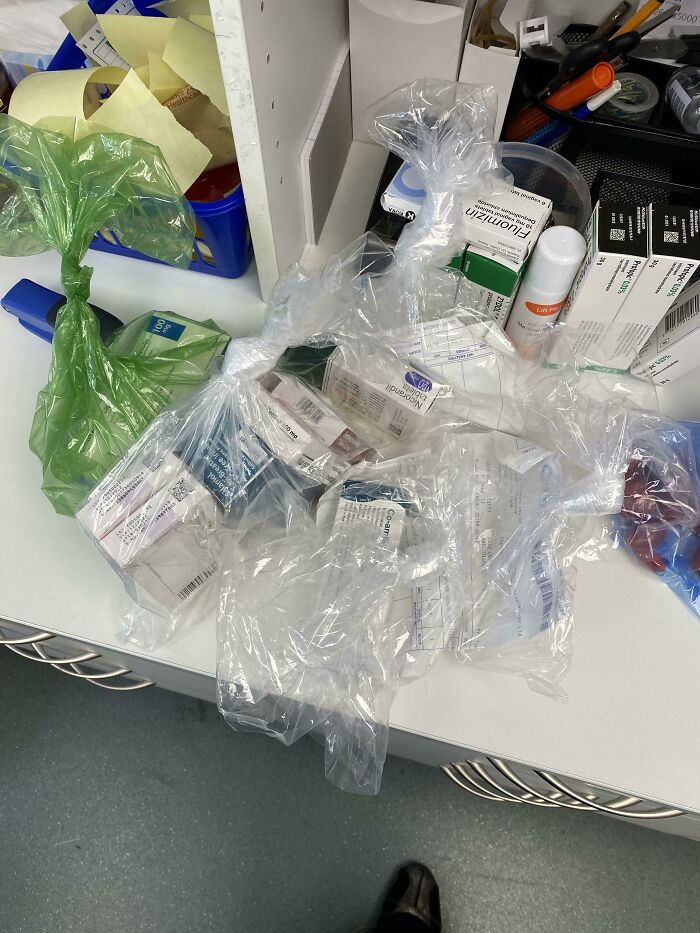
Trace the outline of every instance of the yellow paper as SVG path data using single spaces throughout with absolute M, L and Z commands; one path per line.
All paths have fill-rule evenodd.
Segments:
M 214 34 L 213 19 L 210 14 L 191 14 L 188 18 L 190 22 L 211 33 Z
M 82 119 L 97 106 L 99 96 L 96 84 L 118 85 L 127 74 L 124 69 L 111 66 L 102 66 L 95 68 L 48 72 L 36 72 L 23 79 L 16 87 L 10 101 L 9 112 L 12 117 L 33 125 L 47 118 L 65 118 Z
M 151 17 L 98 14 L 97 20 L 108 41 L 119 55 L 135 69 L 149 63 L 148 52 L 153 52 L 162 56 L 170 33 L 175 25 L 175 21 L 164 17 Z
M 208 96 L 214 105 L 223 113 L 228 114 L 228 109 L 215 38 L 212 34 L 188 21 L 179 18 L 170 21 L 173 25 L 162 56 L 164 61 L 191 86 Z
M 184 193 L 200 175 L 211 159 L 211 152 L 188 131 L 179 125 L 172 113 L 162 106 L 132 69 L 111 97 L 104 102 L 90 121 L 95 128 L 110 130 L 144 139 L 159 147 L 176 181 Z
M 180 16 L 187 19 L 192 15 L 200 14 L 205 15 L 210 14 L 209 0 L 161 0 L 161 2 L 152 5 L 154 8 L 159 10 L 169 17 L 174 18 Z
M 80 2 L 63 14 L 60 18 L 73 38 L 78 41 L 96 24 L 96 15 L 90 8 L 85 0 Z
M 149 76 L 145 81 L 152 94 L 162 103 L 186 86 L 186 82 L 167 65 L 157 53 L 149 52 Z

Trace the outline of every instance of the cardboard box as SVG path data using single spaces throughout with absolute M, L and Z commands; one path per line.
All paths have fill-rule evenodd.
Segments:
M 349 26 L 352 96 L 353 139 L 367 142 L 376 142 L 368 136 L 366 111 L 381 98 L 398 88 L 420 78 L 429 77 L 452 81 L 457 80 L 466 32 L 475 0 L 450 0 L 446 3 L 417 0 L 349 0 Z
M 469 245 L 498 253 L 514 263 L 521 264 L 528 258 L 540 234 L 547 224 L 552 210 L 551 200 L 516 187 L 512 187 L 492 194 L 475 197 L 465 194 L 463 198 L 464 238 Z
M 421 207 L 426 194 L 425 190 L 422 186 L 419 174 L 408 162 L 403 162 L 384 192 L 381 197 L 381 205 L 384 210 L 410 220 L 415 219 Z
M 444 394 L 446 388 L 412 365 L 388 358 L 369 356 L 365 370 L 360 372 L 353 355 L 347 355 L 342 346 L 338 346 L 327 360 L 322 385 L 323 393 L 343 404 L 350 406 L 364 418 L 399 438 L 420 430 L 420 419 L 428 413 L 437 399 Z
M 469 247 L 465 252 L 462 270 L 465 277 L 473 286 L 466 291 L 460 287 L 459 295 L 465 297 L 470 310 L 478 311 L 505 328 L 525 268 L 524 264 L 513 263 L 496 253 L 475 247 Z
M 610 202 L 599 202 L 594 209 L 586 229 L 587 252 L 576 276 L 565 305 L 560 314 L 558 323 L 565 323 L 572 334 L 571 348 L 574 352 L 599 362 L 595 353 L 602 353 L 602 342 L 647 261 L 646 207 Z
M 158 490 L 99 541 L 100 548 L 119 572 L 128 576 L 154 600 L 158 607 L 170 612 L 177 609 L 203 587 L 216 572 L 216 564 L 207 545 L 207 530 L 217 521 L 217 506 L 213 496 L 184 466 L 172 482 Z
M 672 382 L 700 366 L 700 281 L 686 288 L 673 304 L 641 350 L 638 358 L 632 366 L 631 373 L 649 379 L 657 385 L 664 385 Z
M 613 368 L 627 369 L 639 351 L 691 278 L 695 270 L 700 264 L 700 210 L 661 204 L 650 204 L 648 211 L 647 229 L 648 255 L 646 265 L 637 276 L 632 290 L 614 322 L 615 337 L 605 362 Z
M 497 92 L 498 104 L 494 132 L 494 139 L 499 140 L 520 61 L 519 51 L 501 48 L 493 45 L 487 48 L 472 44 L 478 16 L 485 4 L 486 0 L 478 0 L 472 17 L 468 39 L 464 47 L 458 78 L 459 83 L 476 85 L 493 86 Z M 496 31 L 517 35 L 519 21 L 527 19 L 533 14 L 533 0 L 507 0 L 497 17 L 503 29 L 497 28 Z M 543 9 L 541 0 L 538 6 L 538 14 L 555 13 L 556 9 Z M 586 15 L 579 21 L 586 22 Z

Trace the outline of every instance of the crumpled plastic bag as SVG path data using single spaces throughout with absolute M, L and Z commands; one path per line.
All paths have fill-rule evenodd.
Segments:
M 665 422 L 619 395 L 593 392 L 575 361 L 556 370 L 518 356 L 498 325 L 479 312 L 459 273 L 442 267 L 462 245 L 460 195 L 504 182 L 490 136 L 496 96 L 490 90 L 424 80 L 394 92 L 372 109 L 374 132 L 394 150 L 421 167 L 429 207 L 403 233 L 395 252 L 365 234 L 314 273 L 295 266 L 276 284 L 261 334 L 230 342 L 222 370 L 194 395 L 161 414 L 84 505 L 80 519 L 142 607 L 153 607 L 153 594 L 172 573 L 172 590 L 160 590 L 162 626 L 152 627 L 137 612 L 125 615 L 130 638 L 176 633 L 206 593 L 218 597 L 217 682 L 219 708 L 232 728 L 268 734 L 287 744 L 310 732 L 323 739 L 327 776 L 339 786 L 359 793 L 377 793 L 386 749 L 391 697 L 402 682 L 425 673 L 439 651 L 450 651 L 467 664 L 482 664 L 524 675 L 533 689 L 564 699 L 560 682 L 571 660 L 576 519 L 617 513 L 623 504 L 626 472 L 647 431 Z M 115 499 L 120 500 L 122 533 L 109 529 Z M 659 459 L 672 456 L 657 444 Z

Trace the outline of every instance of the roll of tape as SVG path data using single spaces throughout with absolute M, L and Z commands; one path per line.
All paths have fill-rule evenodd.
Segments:
M 630 72 L 621 72 L 616 77 L 621 83 L 621 90 L 598 110 L 598 114 L 629 122 L 640 123 L 647 123 L 659 99 L 659 92 L 654 83 L 644 76 Z

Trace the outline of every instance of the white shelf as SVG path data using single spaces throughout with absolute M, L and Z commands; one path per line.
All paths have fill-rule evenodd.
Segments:
M 380 146 L 366 142 L 354 141 L 351 146 L 346 163 L 318 244 L 314 246 L 307 246 L 302 257 L 302 264 L 309 269 L 320 267 L 332 256 L 338 254 L 353 240 L 361 235 L 364 231 L 380 178 L 388 156 L 387 151 Z
M 210 0 L 251 231 L 259 271 L 262 294 L 266 297 L 281 273 L 300 258 L 306 242 L 299 157 L 304 142 L 313 123 L 339 53 L 347 39 L 347 0 Z

